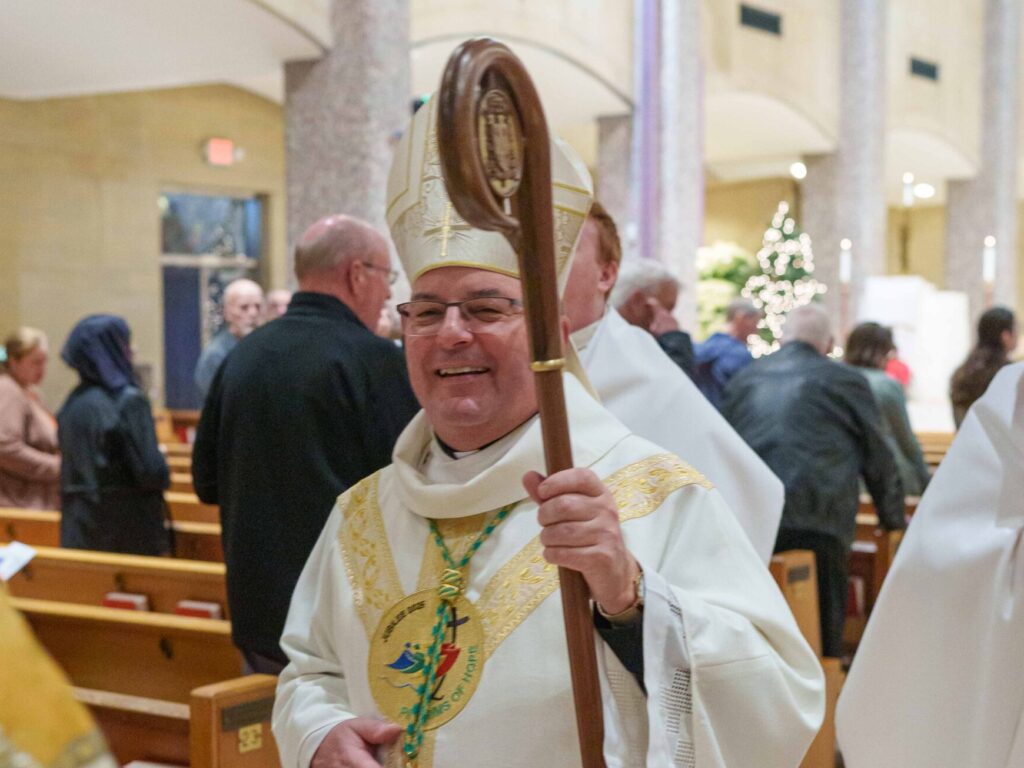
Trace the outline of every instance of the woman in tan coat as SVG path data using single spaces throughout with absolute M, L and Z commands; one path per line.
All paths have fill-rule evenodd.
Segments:
M 55 419 L 43 406 L 35 389 L 44 377 L 48 355 L 47 338 L 40 330 L 21 328 L 5 340 L 6 360 L 0 370 L 0 506 L 42 509 L 60 509 L 60 460 Z

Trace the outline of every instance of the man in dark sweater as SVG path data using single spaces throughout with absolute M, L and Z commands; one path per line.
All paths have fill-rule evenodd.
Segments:
M 723 415 L 785 485 L 785 503 L 775 550 L 810 549 L 816 554 L 823 651 L 824 656 L 841 656 L 847 587 L 847 557 L 854 538 L 859 500 L 859 477 L 863 477 L 877 509 L 882 526 L 889 529 L 905 528 L 903 493 L 895 461 L 883 438 L 880 412 L 864 377 L 849 367 L 825 357 L 833 342 L 828 317 L 819 305 L 807 305 L 793 310 L 787 318 L 782 349 L 756 361 L 736 375 L 726 387 Z
M 252 670 L 276 673 L 288 662 L 278 644 L 294 586 L 338 495 L 363 478 L 390 463 L 394 441 L 419 408 L 409 384 L 402 353 L 393 343 L 372 334 L 393 280 L 386 240 L 366 223 L 340 214 L 318 221 L 303 236 L 295 251 L 295 270 L 299 288 L 283 317 L 252 332 L 233 350 L 215 376 L 199 423 L 193 457 L 194 485 L 203 502 L 220 504 L 233 638 Z

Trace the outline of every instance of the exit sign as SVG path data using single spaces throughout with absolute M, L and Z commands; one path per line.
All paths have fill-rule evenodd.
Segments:
M 233 165 L 236 159 L 236 148 L 233 140 L 225 138 L 209 138 L 204 145 L 204 156 L 207 163 L 214 166 L 229 166 Z

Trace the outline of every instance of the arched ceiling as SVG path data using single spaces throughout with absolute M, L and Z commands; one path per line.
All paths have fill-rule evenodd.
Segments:
M 629 113 L 632 108 L 627 96 L 578 62 L 555 50 L 540 46 L 530 41 L 503 39 L 522 60 L 534 79 L 547 118 L 554 131 L 570 142 L 587 163 L 593 163 L 596 157 L 596 117 Z M 456 45 L 470 35 L 459 34 L 451 37 L 436 38 L 414 44 L 412 52 L 412 86 L 414 95 L 422 95 L 437 91 L 446 61 Z
M 710 175 L 721 181 L 734 181 L 783 175 L 787 175 L 790 164 L 804 155 L 831 152 L 834 148 L 834 139 L 821 127 L 790 105 L 773 97 L 758 93 L 709 89 L 705 103 L 705 157 Z
M 219 82 L 236 85 L 279 102 L 282 98 L 283 61 L 319 57 L 330 39 L 329 0 L 177 0 L 173 3 L 132 0 L 7 0 L 0 5 L 0 98 L 33 99 Z M 500 32 L 534 74 L 549 120 L 592 164 L 596 157 L 596 116 L 628 112 L 632 97 L 630 5 L 621 0 L 450 0 L 412 0 L 412 86 L 415 94 L 434 91 L 451 48 L 467 36 Z M 802 155 L 832 151 L 835 145 L 834 132 L 791 100 L 741 85 L 751 78 L 742 71 L 722 71 L 711 55 L 706 82 L 705 146 L 710 178 L 726 181 L 781 175 Z M 974 159 L 955 136 L 938 135 L 942 122 L 920 126 L 905 118 L 891 123 L 886 138 L 886 191 L 891 202 L 899 201 L 902 174 L 908 170 L 937 188 L 936 202 L 941 202 L 946 180 L 969 177 L 977 171 Z M 901 8 L 924 0 L 898 0 L 893 6 Z M 1019 194 L 1024 195 L 1024 164 L 1021 160 Z M 733 69 L 752 64 L 734 56 Z M 943 65 L 952 70 L 956 63 L 947 57 Z M 707 18 L 702 18 L 704 33 L 710 34 Z M 722 24 L 734 25 L 731 12 Z M 717 8 L 725 0 L 706 0 Z M 894 11 L 894 24 L 904 17 Z M 723 27 L 718 36 L 733 34 Z
M 223 81 L 280 101 L 283 80 L 282 61 L 317 57 L 324 51 L 316 37 L 280 13 L 288 4 L 281 0 L 264 0 L 263 4 L 246 0 L 176 0 L 172 2 L 153 2 L 149 0 L 90 0 L 86 3 L 63 0 L 7 0 L 0 5 L 0 98 L 34 99 L 107 92 L 150 89 Z M 292 0 L 293 5 L 302 6 L 301 0 Z

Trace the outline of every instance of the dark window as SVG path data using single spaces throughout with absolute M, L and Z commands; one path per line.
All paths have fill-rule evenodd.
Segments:
M 755 8 L 745 4 L 740 4 L 740 22 L 741 26 L 746 26 L 773 34 L 781 36 L 782 18 L 780 14 L 775 13 Z
M 916 76 L 922 77 L 936 82 L 939 78 L 939 65 L 936 63 L 913 57 L 910 60 L 910 74 Z

